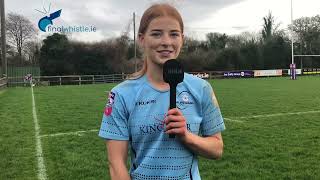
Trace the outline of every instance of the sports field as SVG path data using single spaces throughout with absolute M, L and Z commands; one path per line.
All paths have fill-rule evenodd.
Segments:
M 320 179 L 320 76 L 317 77 L 300 77 L 295 81 L 284 78 L 214 80 L 210 81 L 216 93 L 227 128 L 223 135 L 225 145 L 223 158 L 217 161 L 200 158 L 200 173 L 204 180 L 223 179 Z M 117 84 L 101 84 L 96 85 L 42 87 L 26 88 L 9 88 L 0 92 L 0 180 L 15 179 L 27 180 L 41 179 L 64 180 L 95 179 L 99 180 L 109 179 L 107 159 L 103 140 L 97 136 L 106 99 L 106 92 Z

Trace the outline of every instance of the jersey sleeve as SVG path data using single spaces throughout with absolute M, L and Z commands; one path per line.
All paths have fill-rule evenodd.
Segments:
M 116 91 L 112 90 L 109 94 L 108 98 L 104 111 L 101 125 L 99 133 L 99 136 L 105 139 L 118 140 L 129 140 L 128 121 L 128 115 L 127 111 L 125 107 L 125 102 L 120 95 Z
M 202 99 L 202 111 L 203 117 L 202 121 L 200 125 L 200 131 L 203 137 L 204 136 L 208 136 L 213 135 L 224 130 L 225 130 L 225 126 L 221 112 L 215 95 L 213 90 L 211 86 L 207 81 L 206 83 L 203 90 Z

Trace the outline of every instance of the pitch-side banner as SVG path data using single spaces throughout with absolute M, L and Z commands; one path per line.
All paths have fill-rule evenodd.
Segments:
M 229 72 L 224 72 L 224 77 L 253 77 L 254 73 L 253 71 L 233 71 Z
M 296 73 L 297 75 L 301 75 L 302 74 L 302 70 L 300 69 L 296 69 Z M 291 71 L 292 70 L 288 69 L 288 75 L 291 75 Z
M 282 70 L 255 70 L 254 72 L 254 76 L 257 77 L 272 76 L 282 76 Z
M 303 69 L 303 72 L 301 73 L 306 74 L 320 74 L 320 68 L 310 68 L 308 69 Z
M 203 79 L 208 79 L 209 78 L 209 74 L 204 72 L 202 73 L 192 73 L 193 75 Z

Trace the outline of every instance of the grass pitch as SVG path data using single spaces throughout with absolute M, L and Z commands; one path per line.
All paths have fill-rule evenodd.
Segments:
M 294 81 L 284 78 L 238 79 L 222 80 L 210 80 L 216 94 L 227 128 L 223 134 L 224 144 L 225 144 L 223 158 L 216 161 L 199 158 L 200 173 L 203 180 L 222 179 L 320 179 L 320 135 L 319 131 L 320 123 L 320 77 L 297 77 L 300 79 Z M 34 92 L 36 107 L 39 123 L 44 162 L 48 179 L 110 179 L 104 142 L 97 135 L 107 96 L 106 91 L 110 90 L 115 84 L 42 87 L 34 87 Z M 0 179 L 37 179 L 38 172 L 37 165 L 35 131 L 32 110 L 31 88 L 10 88 L 0 92 Z

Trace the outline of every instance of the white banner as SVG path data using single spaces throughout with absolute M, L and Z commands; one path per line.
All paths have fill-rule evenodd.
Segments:
M 209 74 L 207 73 L 192 73 L 193 75 L 203 79 L 208 79 L 209 78 Z
M 296 73 L 297 75 L 301 75 L 302 74 L 302 70 L 300 69 L 296 69 Z M 291 71 L 292 70 L 288 69 L 288 75 L 291 75 Z
M 256 77 L 271 76 L 282 76 L 282 70 L 254 70 L 254 76 Z

